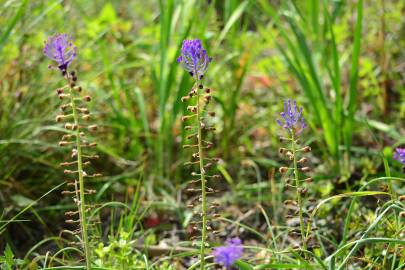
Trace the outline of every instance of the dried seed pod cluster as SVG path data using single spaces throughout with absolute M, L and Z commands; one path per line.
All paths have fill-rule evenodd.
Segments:
M 200 263 L 201 269 L 204 269 L 204 264 L 205 248 L 209 246 L 207 239 L 209 233 L 213 235 L 218 233 L 213 224 L 214 219 L 218 218 L 219 214 L 215 211 L 219 204 L 208 200 L 207 196 L 211 194 L 218 193 L 219 191 L 209 186 L 211 182 L 221 178 L 220 175 L 207 173 L 211 167 L 218 162 L 217 158 L 208 157 L 206 153 L 214 144 L 206 139 L 205 133 L 215 131 L 215 127 L 209 125 L 207 121 L 209 117 L 215 116 L 215 113 L 207 110 L 207 106 L 212 99 L 212 90 L 204 87 L 202 80 L 205 72 L 211 59 L 203 48 L 200 40 L 184 40 L 181 51 L 181 55 L 177 60 L 182 66 L 194 79 L 195 83 L 188 95 L 182 97 L 181 100 L 190 104 L 187 108 L 189 114 L 182 117 L 182 121 L 186 123 L 185 128 L 190 134 L 186 137 L 190 142 L 182 147 L 192 151 L 191 160 L 185 163 L 186 166 L 193 166 L 197 170 L 191 173 L 192 178 L 189 182 L 189 186 L 186 191 L 191 194 L 192 200 L 187 205 L 188 208 L 194 209 L 194 218 L 191 223 L 192 230 L 200 232 L 198 236 L 191 236 L 194 243 L 200 242 Z
M 59 146 L 64 147 L 72 147 L 70 161 L 60 163 L 60 166 L 64 168 L 64 174 L 73 176 L 68 181 L 67 187 L 71 187 L 71 190 L 65 190 L 61 194 L 73 196 L 74 201 L 80 210 L 82 204 L 85 208 L 85 212 L 89 210 L 89 206 L 84 203 L 84 197 L 81 198 L 82 195 L 90 195 L 97 192 L 92 189 L 87 189 L 81 186 L 80 179 L 93 178 L 102 175 L 98 173 L 89 173 L 91 161 L 100 157 L 91 150 L 97 146 L 97 142 L 91 142 L 86 139 L 86 132 L 94 133 L 97 129 L 97 125 L 89 124 L 90 116 L 90 112 L 86 105 L 91 100 L 90 96 L 81 96 L 82 88 L 77 85 L 77 76 L 75 71 L 68 72 L 61 72 L 67 82 L 67 85 L 57 90 L 58 97 L 65 102 L 60 106 L 62 113 L 56 116 L 56 123 L 64 122 L 64 127 L 66 130 L 66 134 L 62 136 Z M 69 211 L 65 213 L 69 219 L 65 222 L 73 224 L 76 223 L 80 225 L 80 212 Z M 82 228 L 79 228 L 74 232 L 81 233 Z M 76 216 L 77 220 L 72 219 Z
M 287 131 L 287 136 L 280 137 L 280 141 L 286 143 L 286 146 L 279 149 L 279 154 L 289 161 L 292 165 L 280 167 L 279 172 L 285 176 L 285 187 L 288 189 L 295 189 L 295 200 L 286 200 L 284 204 L 287 210 L 286 218 L 288 225 L 292 228 L 289 233 L 292 237 L 301 239 L 301 244 L 296 247 L 305 249 L 317 247 L 317 244 L 311 232 L 317 229 L 311 226 L 312 221 L 309 213 L 313 210 L 315 199 L 309 199 L 305 200 L 308 196 L 308 184 L 312 183 L 313 179 L 307 174 L 311 172 L 311 168 L 308 164 L 308 158 L 304 155 L 312 150 L 310 146 L 304 146 L 300 144 L 299 136 L 306 127 L 305 121 L 302 115 L 302 108 L 298 108 L 295 101 L 288 100 L 284 102 L 284 111 L 280 114 L 283 119 L 276 122 Z
M 214 113 L 206 111 L 206 107 L 209 103 L 211 99 L 211 90 L 208 88 L 204 88 L 200 80 L 188 94 L 182 98 L 183 101 L 190 100 L 190 102 L 195 99 L 196 105 L 186 107 L 190 114 L 182 118 L 188 124 L 194 121 L 195 125 L 186 125 L 185 129 L 192 133 L 186 137 L 191 143 L 182 146 L 185 148 L 190 148 L 192 152 L 190 161 L 184 163 L 185 166 L 193 166 L 198 170 L 191 173 L 192 179 L 188 182 L 189 186 L 186 192 L 192 195 L 192 199 L 186 207 L 194 209 L 195 217 L 206 219 L 206 222 L 201 222 L 201 220 L 193 220 L 190 224 L 192 227 L 193 231 L 202 231 L 201 224 L 206 223 L 206 230 L 215 234 L 219 232 L 213 229 L 212 220 L 219 216 L 215 211 L 219 204 L 215 202 L 208 203 L 207 197 L 203 198 L 209 194 L 214 194 L 220 191 L 210 187 L 206 184 L 222 178 L 219 174 L 208 174 L 209 169 L 215 165 L 220 160 L 216 158 L 207 157 L 207 150 L 213 146 L 212 142 L 203 139 L 206 132 L 215 131 L 214 126 L 209 126 L 206 121 Z M 192 236 L 192 240 L 197 240 L 200 236 Z M 206 209 L 201 203 L 205 200 Z

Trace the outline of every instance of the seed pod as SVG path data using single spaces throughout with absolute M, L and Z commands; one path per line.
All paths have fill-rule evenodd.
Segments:
M 279 170 L 280 173 L 283 174 L 287 172 L 288 170 L 288 168 L 286 167 L 280 167 Z
M 57 115 L 55 119 L 57 121 L 55 122 L 59 122 L 58 123 L 62 121 L 64 116 L 62 115 Z
M 285 148 L 279 148 L 279 154 L 283 154 L 289 150 Z
M 305 146 L 305 147 L 301 149 L 305 152 L 310 152 L 311 151 L 311 147 L 309 146 Z
M 299 163 L 306 163 L 308 159 L 306 157 L 302 157 L 298 162 Z
M 304 188 L 303 188 L 300 190 L 299 191 L 302 195 L 306 195 L 308 191 L 308 189 Z
M 313 182 L 313 178 L 311 177 L 309 177 L 304 180 L 304 181 L 308 183 L 309 183 Z
M 60 141 L 59 144 L 59 146 L 65 146 L 69 144 L 69 142 L 65 141 Z
M 300 169 L 301 171 L 306 172 L 310 172 L 311 170 L 311 168 L 309 167 L 304 167 Z
M 98 129 L 97 125 L 90 125 L 89 127 L 88 125 L 88 130 L 92 132 L 96 131 Z
M 293 200 L 285 200 L 283 203 L 286 205 L 297 205 L 297 202 Z

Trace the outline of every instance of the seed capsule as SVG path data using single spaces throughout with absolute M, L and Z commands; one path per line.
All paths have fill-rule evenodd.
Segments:
M 311 177 L 308 178 L 307 179 L 306 177 L 305 182 L 309 183 L 313 182 L 313 178 Z
M 286 148 L 279 148 L 279 154 L 283 154 L 288 151 Z
M 299 163 L 306 163 L 307 162 L 307 158 L 306 157 L 302 157 L 298 162 Z
M 88 125 L 88 130 L 94 132 L 92 131 L 96 131 L 98 129 L 97 125 L 90 125 L 89 127 Z
M 288 168 L 286 167 L 280 167 L 279 170 L 280 173 L 283 174 L 287 172 L 288 170 Z
M 311 170 L 311 168 L 309 167 L 304 167 L 300 169 L 301 171 L 306 172 L 310 172 Z
M 62 121 L 63 117 L 62 115 L 57 115 L 55 120 L 57 121 L 55 122 L 59 122 L 58 123 Z
M 59 144 L 59 146 L 65 146 L 69 144 L 69 142 L 65 141 L 60 141 Z

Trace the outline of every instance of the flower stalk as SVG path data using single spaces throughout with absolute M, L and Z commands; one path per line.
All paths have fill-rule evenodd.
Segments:
M 305 251 L 307 249 L 306 242 L 305 229 L 305 225 L 303 215 L 303 208 L 301 192 L 301 188 L 299 176 L 298 166 L 297 161 L 296 142 L 294 134 L 294 129 L 291 133 L 291 148 L 293 159 L 294 173 L 296 190 L 296 194 L 297 202 L 299 209 L 299 215 L 300 227 L 301 237 L 303 248 Z
M 77 127 L 75 136 L 76 138 L 77 162 L 77 167 L 79 183 L 79 190 L 77 195 L 77 183 L 75 186 L 76 194 L 76 198 L 78 194 L 79 196 L 78 206 L 79 208 L 79 217 L 82 236 L 83 247 L 85 255 L 86 265 L 87 270 L 91 270 L 90 258 L 91 258 L 89 245 L 87 225 L 86 209 L 85 198 L 85 192 L 83 170 L 82 152 L 81 141 L 81 137 L 80 133 L 81 131 L 79 123 L 79 119 L 76 107 L 76 103 L 74 97 L 74 90 L 70 81 L 69 75 L 67 73 L 66 78 L 69 85 L 70 103 L 72 108 L 74 125 Z
M 202 202 L 201 200 L 202 224 L 201 240 L 200 255 L 200 259 L 201 269 L 204 269 L 205 259 L 205 247 L 206 243 L 207 213 L 206 190 L 206 184 L 204 164 L 204 158 L 202 138 L 202 127 L 203 123 L 201 120 L 200 95 L 200 89 L 197 88 L 196 108 L 197 110 L 197 130 L 198 128 L 197 135 L 198 146 L 199 160 L 199 169 L 201 176 L 201 194 Z M 196 77 L 196 81 L 197 85 L 201 85 L 198 77 Z M 194 74 L 198 74 L 196 71 Z
M 192 202 L 187 205 L 188 209 L 198 207 L 200 211 L 195 210 L 194 213 L 199 215 L 201 219 L 191 223 L 193 230 L 201 232 L 200 239 L 200 250 L 199 254 L 200 260 L 200 269 L 204 270 L 206 266 L 205 260 L 206 248 L 209 246 L 208 241 L 208 232 L 219 233 L 213 229 L 212 220 L 220 215 L 212 213 L 220 204 L 213 202 L 209 205 L 207 195 L 218 192 L 212 188 L 207 186 L 208 180 L 216 180 L 220 175 L 211 175 L 207 174 L 208 168 L 219 159 L 208 157 L 204 150 L 211 148 L 212 143 L 204 139 L 205 132 L 214 131 L 215 127 L 210 127 L 206 122 L 206 116 L 214 116 L 214 112 L 209 112 L 205 109 L 211 99 L 211 90 L 204 87 L 202 83 L 204 74 L 211 60 L 208 56 L 205 49 L 203 48 L 200 40 L 184 40 L 180 57 L 177 59 L 180 64 L 193 78 L 195 82 L 192 89 L 187 96 L 182 97 L 183 102 L 194 99 L 195 103 L 186 109 L 191 113 L 182 117 L 182 121 L 190 121 L 194 125 L 185 126 L 185 130 L 189 131 L 191 134 L 187 136 L 187 139 L 195 141 L 182 147 L 197 150 L 192 155 L 192 160 L 185 163 L 185 165 L 198 166 L 198 172 L 193 172 L 191 176 L 198 177 L 198 179 L 194 179 L 189 182 L 190 185 L 200 184 L 200 188 L 196 188 L 192 187 L 187 189 L 188 192 L 201 194 L 194 197 Z M 198 238 L 193 236 L 192 239 Z

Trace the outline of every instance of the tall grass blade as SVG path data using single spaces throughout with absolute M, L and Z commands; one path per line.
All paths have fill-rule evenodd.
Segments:
M 363 1 L 359 0 L 357 4 L 357 17 L 355 29 L 354 39 L 354 43 L 352 59 L 350 79 L 349 94 L 348 116 L 346 119 L 344 130 L 345 139 L 345 143 L 348 154 L 352 143 L 352 138 L 354 130 L 354 117 L 357 106 L 357 101 L 358 91 L 357 87 L 359 68 L 359 62 L 361 42 L 362 29 L 363 7 Z

